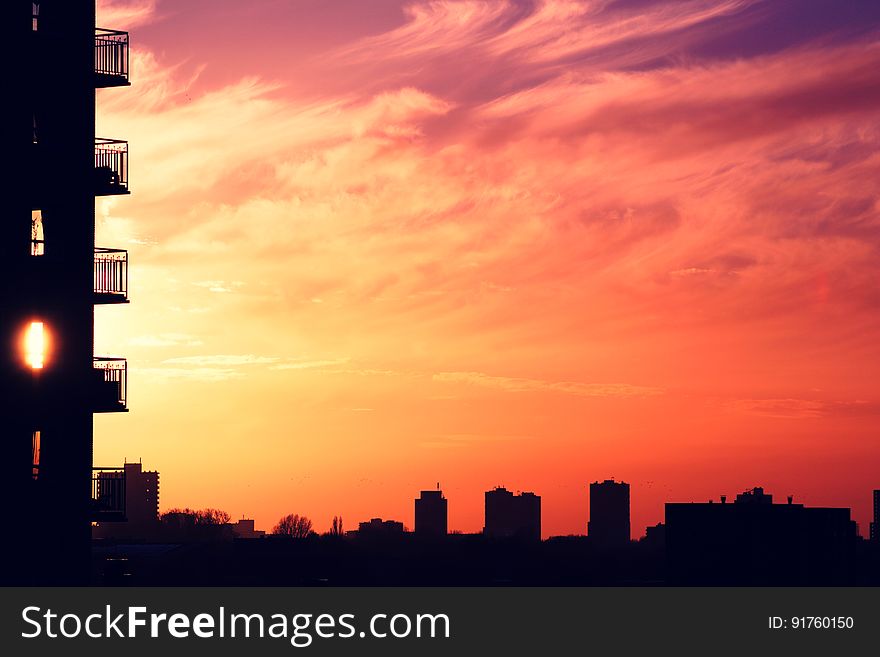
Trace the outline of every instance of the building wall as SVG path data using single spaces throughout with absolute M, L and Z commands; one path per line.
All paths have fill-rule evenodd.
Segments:
M 874 541 L 880 541 L 880 490 L 873 490 L 873 521 L 870 526 L 870 538 Z
M 667 503 L 666 508 L 666 545 L 669 583 L 691 585 L 845 585 L 853 582 L 857 531 L 847 508 L 806 508 L 799 504 L 710 503 L 690 504 Z
M 631 538 L 630 515 L 630 488 L 628 483 L 607 480 L 603 482 L 595 482 L 590 485 L 590 519 L 588 523 L 588 534 L 593 544 L 599 547 L 619 547 L 627 544 Z
M 448 510 L 447 501 L 439 490 L 421 491 L 420 497 L 415 500 L 415 533 L 428 536 L 442 536 L 448 533 Z
M 541 498 L 533 493 L 527 492 L 516 495 L 503 488 L 498 488 L 485 492 L 485 516 L 484 535 L 501 538 L 516 537 L 534 540 L 541 540 Z
M 0 479 L 9 476 L 19 513 L 28 544 L 4 573 L 5 582 L 86 584 L 89 570 L 92 445 L 92 415 L 87 396 L 92 368 L 93 340 L 92 270 L 94 239 L 93 149 L 94 145 L 94 98 L 93 60 L 95 12 L 93 0 L 42 0 L 38 32 L 33 32 L 32 2 L 12 0 L 2 4 L 4 30 L 17 52 L 5 61 L 15 62 L 16 73 L 6 78 L 5 107 L 12 111 L 6 127 L 5 158 L 4 220 L 0 241 L 3 251 L 2 334 L 5 345 L 0 383 L 4 392 L 3 430 L 7 451 Z M 25 326 L 35 319 L 46 323 L 51 339 L 50 357 L 44 369 L 31 371 L 23 364 L 20 343 Z M 46 256 L 30 257 L 31 210 L 40 209 L 46 231 Z M 40 430 L 41 441 L 39 477 L 33 478 L 31 443 L 34 430 Z M 39 144 L 34 144 L 34 120 L 38 126 Z

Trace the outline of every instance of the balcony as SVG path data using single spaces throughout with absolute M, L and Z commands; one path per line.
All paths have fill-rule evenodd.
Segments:
M 126 480 L 124 468 L 93 468 L 91 496 L 91 521 L 118 522 L 126 521 Z
M 94 386 L 92 395 L 93 403 L 93 411 L 97 413 L 127 412 L 127 360 L 123 358 L 93 357 Z
M 128 303 L 128 251 L 122 250 L 96 247 L 94 252 L 93 285 L 94 303 L 99 304 L 113 304 Z
M 95 196 L 102 196 L 129 194 L 128 183 L 128 142 L 119 140 L 95 138 Z
M 96 88 L 103 88 L 129 86 L 129 33 L 121 31 L 96 28 L 95 35 L 94 70 Z

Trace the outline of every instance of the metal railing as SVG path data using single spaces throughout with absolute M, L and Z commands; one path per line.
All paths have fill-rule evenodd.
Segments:
M 95 138 L 95 194 L 99 196 L 123 194 L 129 193 L 128 186 L 128 141 L 102 138 Z
M 91 493 L 92 505 L 92 521 L 125 521 L 126 507 L 126 480 L 124 468 L 93 468 Z
M 97 357 L 92 358 L 96 381 L 94 397 L 95 403 L 95 412 L 121 412 L 127 410 L 127 360 L 123 358 Z
M 99 28 L 95 28 L 95 37 L 94 69 L 96 78 L 96 85 L 100 87 L 123 86 L 129 84 L 129 66 L 130 60 L 129 37 L 128 32 Z
M 102 302 L 117 303 L 127 301 L 128 297 L 128 250 L 113 249 L 96 247 L 94 251 L 94 261 L 93 290 L 97 301 Z

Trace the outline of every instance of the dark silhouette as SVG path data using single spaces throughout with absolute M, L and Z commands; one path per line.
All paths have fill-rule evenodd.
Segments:
M 880 490 L 873 490 L 873 520 L 870 525 L 870 538 L 872 542 L 880 542 Z
M 593 545 L 599 548 L 617 548 L 627 545 L 631 539 L 630 518 L 630 489 L 629 484 L 612 480 L 590 483 L 590 518 L 588 522 L 588 535 Z
M 265 531 L 255 529 L 255 520 L 242 518 L 231 525 L 233 537 L 237 539 L 253 539 L 262 538 L 266 535 Z
M 218 526 L 229 523 L 230 519 L 230 515 L 226 512 L 221 510 L 211 508 L 200 510 L 173 508 L 161 514 L 160 521 L 164 524 L 180 524 L 192 526 Z
M 3 3 L 0 12 L 6 40 L 19 63 L 6 79 L 7 116 L 3 142 L 7 160 L 0 189 L 4 203 L 4 219 L 0 224 L 0 368 L 0 408 L 4 453 L 0 463 L 0 496 L 11 503 L 7 520 L 22 539 L 9 543 L 0 574 L 1 584 L 86 584 L 89 580 L 91 522 L 126 518 L 126 474 L 123 468 L 93 468 L 93 413 L 127 411 L 125 360 L 94 358 L 94 304 L 126 299 L 127 255 L 106 263 L 95 244 L 95 195 L 128 194 L 127 143 L 95 138 L 95 88 L 128 85 L 128 33 L 95 30 L 95 0 L 13 0 Z M 20 346 L 28 335 L 27 354 Z
M 405 530 L 403 523 L 391 520 L 384 520 L 380 518 L 373 518 L 369 521 L 360 523 L 356 535 L 361 538 L 366 537 L 381 538 L 402 536 Z
M 525 492 L 515 495 L 501 486 L 485 493 L 485 517 L 484 534 L 489 537 L 500 538 L 515 538 L 538 541 L 541 537 L 541 498 L 533 493 Z
M 279 535 L 294 538 L 305 538 L 312 533 L 312 524 L 311 520 L 305 517 L 294 514 L 290 514 L 281 518 L 272 530 L 272 535 Z
M 739 494 L 732 505 L 723 496 L 720 503 L 666 503 L 666 544 L 670 583 L 690 585 L 696 584 L 727 585 L 841 585 L 854 583 L 857 534 L 855 523 L 850 519 L 850 510 L 842 508 L 808 508 L 788 498 L 787 504 L 773 504 L 772 496 L 765 493 L 761 487 Z
M 446 499 L 438 485 L 437 490 L 420 491 L 420 497 L 415 500 L 415 533 L 422 536 L 445 536 L 448 530 L 447 523 L 448 512 Z
M 760 488 L 739 495 L 734 503 L 668 504 L 667 521 L 648 528 L 639 541 L 619 541 L 617 545 L 597 544 L 593 536 L 560 536 L 542 540 L 523 540 L 523 533 L 426 535 L 407 531 L 402 522 L 374 518 L 343 534 L 341 518 L 335 517 L 329 533 L 300 532 L 298 540 L 287 540 L 285 536 L 264 536 L 249 519 L 228 524 L 228 515 L 214 511 L 175 510 L 163 514 L 159 533 L 148 539 L 129 542 L 107 539 L 94 542 L 95 580 L 108 584 L 233 585 L 612 585 L 712 584 L 743 585 L 880 584 L 880 550 L 875 542 L 858 540 L 847 509 L 812 509 L 796 503 L 777 504 Z M 501 498 L 532 499 L 506 492 Z
M 126 463 L 122 472 L 98 473 L 98 483 L 100 490 L 97 496 L 99 500 L 105 487 L 119 478 L 124 488 L 124 517 L 117 518 L 115 523 L 110 517 L 97 524 L 93 529 L 92 535 L 96 538 L 127 538 L 134 539 L 154 536 L 158 532 L 159 516 L 159 473 L 155 471 L 144 471 L 141 463 Z

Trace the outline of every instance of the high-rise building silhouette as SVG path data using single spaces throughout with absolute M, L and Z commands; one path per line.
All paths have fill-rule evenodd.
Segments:
M 415 500 L 415 534 L 425 536 L 445 536 L 448 531 L 448 507 L 447 500 L 443 495 L 439 487 L 435 490 L 424 490 L 420 492 L 420 497 Z
M 484 534 L 489 537 L 502 538 L 516 537 L 534 540 L 541 540 L 541 497 L 531 492 L 525 492 L 515 495 L 503 487 L 498 487 L 485 493 L 485 515 Z
M 4 453 L 0 464 L 1 498 L 9 502 L 27 540 L 14 547 L 19 551 L 6 560 L 0 577 L 5 582 L 38 583 L 86 583 L 89 572 L 91 521 L 124 517 L 120 484 L 99 488 L 100 474 L 93 471 L 93 413 L 126 411 L 126 360 L 94 356 L 94 304 L 127 303 L 127 252 L 95 247 L 95 196 L 128 194 L 127 143 L 95 137 L 95 88 L 128 85 L 128 33 L 95 29 L 95 0 L 7 0 L 0 11 L 6 36 L 7 61 L 15 61 L 6 78 L 3 184 L 4 218 L 0 232 L 0 391 Z
M 125 509 L 125 518 L 115 522 L 111 520 L 100 522 L 93 530 L 93 536 L 100 538 L 122 538 L 145 539 L 154 537 L 158 528 L 159 514 L 159 473 L 155 471 L 144 471 L 141 462 L 137 463 L 125 463 L 123 471 L 102 471 L 97 473 L 96 497 L 100 502 L 105 495 L 112 496 L 122 494 L 123 498 L 117 502 L 107 500 L 108 505 L 114 504 Z
M 602 548 L 611 548 L 620 547 L 627 544 L 631 539 L 630 516 L 630 487 L 628 483 L 606 480 L 602 482 L 594 482 L 590 484 L 590 517 L 588 523 L 588 535 L 592 544 Z
M 724 496 L 719 503 L 669 503 L 665 504 L 668 583 L 690 585 L 844 585 L 853 583 L 857 531 L 848 508 L 810 508 L 794 503 L 790 496 L 786 504 L 774 504 L 772 497 L 758 487 L 737 496 L 734 503 L 728 503 Z
M 880 542 L 880 490 L 873 490 L 873 520 L 870 525 L 870 540 Z

